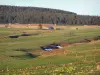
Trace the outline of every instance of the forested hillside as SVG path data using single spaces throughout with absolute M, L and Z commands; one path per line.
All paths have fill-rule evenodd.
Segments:
M 39 23 L 52 24 L 56 23 L 54 24 L 63 24 L 68 25 L 66 24 L 75 25 L 100 25 L 100 16 L 96 16 L 82 15 L 77 15 L 77 14 L 72 12 L 66 11 L 55 9 L 46 8 L 32 7 L 26 7 L 14 6 L 0 5 L 0 23 L 3 24 L 13 23 L 13 24 L 15 23 L 26 24 Z

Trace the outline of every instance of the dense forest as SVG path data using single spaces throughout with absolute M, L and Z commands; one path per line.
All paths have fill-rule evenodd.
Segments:
M 66 11 L 55 9 L 46 8 L 32 7 L 26 7 L 14 6 L 0 5 L 0 23 L 2 24 L 6 24 L 10 23 L 15 24 L 15 23 L 24 24 L 41 23 L 48 24 L 61 24 L 68 25 L 66 24 L 73 25 L 100 25 L 100 16 L 96 16 L 84 15 L 77 15 L 76 13 L 72 12 Z

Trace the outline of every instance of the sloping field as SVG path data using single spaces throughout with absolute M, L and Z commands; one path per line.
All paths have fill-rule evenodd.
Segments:
M 51 31 L 45 30 L 35 30 L 31 28 L 0 28 L 0 74 L 3 75 L 26 75 L 62 75 L 66 74 L 69 75 L 81 75 L 79 74 L 86 75 L 99 75 L 100 73 L 100 40 L 93 40 L 98 36 L 100 36 L 100 27 L 98 26 L 66 26 L 64 27 L 63 25 L 64 30 L 56 30 L 49 32 Z M 54 43 L 62 43 L 64 47 L 61 49 L 57 49 L 50 52 L 44 51 L 39 47 L 42 45 L 46 45 Z M 36 34 L 38 33 L 40 35 L 22 36 L 20 35 L 24 32 L 25 32 L 29 34 Z M 17 35 L 20 37 L 16 38 L 9 38 L 10 35 Z M 61 28 L 63 26 L 57 26 L 59 29 L 59 27 Z M 90 40 L 92 42 L 90 42 L 86 40 Z M 78 30 L 76 29 L 77 27 L 78 29 Z

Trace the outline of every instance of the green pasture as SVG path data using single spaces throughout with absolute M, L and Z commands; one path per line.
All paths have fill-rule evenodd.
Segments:
M 27 70 L 19 71 L 19 69 L 32 68 L 32 67 L 41 66 L 47 66 L 56 65 L 57 67 L 53 69 L 55 70 L 59 68 L 64 68 L 64 66 L 60 66 L 58 65 L 73 63 L 75 63 L 76 62 L 80 64 L 72 65 L 70 66 L 74 67 L 72 66 L 76 67 L 75 70 L 75 72 L 73 71 L 71 71 L 72 73 L 72 75 L 74 75 L 74 73 L 76 73 L 76 75 L 80 75 L 82 73 L 77 73 L 80 72 L 84 72 L 83 75 L 88 75 L 90 74 L 87 72 L 93 70 L 95 71 L 89 75 L 91 75 L 99 75 L 100 73 L 100 72 L 96 70 L 97 63 L 99 63 L 100 61 L 100 41 L 94 41 L 92 40 L 97 36 L 100 36 L 100 28 L 81 29 L 75 30 L 77 29 L 70 29 L 66 28 L 63 30 L 55 30 L 51 32 L 50 32 L 47 30 L 40 30 L 28 29 L 22 28 L 24 29 L 14 28 L 0 28 L 0 75 L 2 74 L 9 75 L 30 75 L 47 75 L 48 73 L 48 75 L 52 74 L 53 75 L 53 72 L 48 69 L 50 68 L 39 70 Z M 53 42 L 58 43 L 70 43 L 70 44 L 62 49 L 68 51 L 68 53 L 64 55 L 57 55 L 44 57 L 37 53 L 35 52 L 42 52 L 42 50 L 40 48 L 41 45 L 45 45 L 53 43 Z M 39 33 L 39 35 L 26 36 L 22 36 L 20 35 L 24 32 L 28 33 L 33 34 Z M 63 75 L 65 74 L 69 68 L 66 71 L 66 72 L 62 72 L 62 70 L 59 70 L 59 72 L 55 72 L 54 71 L 55 75 L 60 75 L 60 73 Z M 10 35 L 19 35 L 19 38 L 9 38 Z M 85 39 L 88 39 L 93 41 L 91 42 L 85 42 L 84 38 Z M 28 52 L 32 52 L 32 56 L 28 54 Z M 92 67 L 91 68 L 87 68 L 87 71 L 86 68 L 88 66 Z M 10 70 L 15 70 L 15 72 L 11 72 Z M 81 68 L 83 68 L 83 71 L 81 71 L 80 67 Z M 49 72 L 46 74 L 46 73 L 44 74 L 45 71 Z M 71 75 L 71 74 L 71 73 L 68 72 L 69 75 Z M 66 67 L 65 67 L 64 71 L 65 71 Z M 7 71 L 8 69 L 9 71 L 9 72 Z M 78 44 L 75 44 L 76 43 Z

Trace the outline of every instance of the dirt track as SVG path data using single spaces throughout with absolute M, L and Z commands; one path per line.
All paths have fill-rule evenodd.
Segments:
M 64 47 L 70 46 L 68 47 L 75 45 L 86 44 L 84 43 L 74 43 L 72 44 L 62 43 L 63 48 L 61 49 L 53 49 L 52 51 L 48 51 L 38 50 L 35 52 L 30 51 L 30 53 L 35 54 L 39 54 L 40 56 L 41 58 L 41 56 L 45 57 L 57 55 L 65 55 L 71 53 L 71 51 L 65 49 Z M 97 42 L 100 42 L 100 40 L 96 41 L 93 41 L 87 43 L 89 44 L 93 44 Z M 88 49 L 88 51 L 89 51 L 89 50 Z

